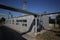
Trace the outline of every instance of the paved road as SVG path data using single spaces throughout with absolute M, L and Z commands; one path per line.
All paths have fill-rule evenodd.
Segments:
M 21 36 L 21 34 L 13 30 L 8 28 L 5 26 L 1 26 L 0 29 L 0 40 L 27 40 Z

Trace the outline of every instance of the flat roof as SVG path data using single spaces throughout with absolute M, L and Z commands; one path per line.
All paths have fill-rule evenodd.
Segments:
M 16 18 L 28 16 L 32 16 L 30 15 L 25 15 L 23 16 L 19 16 L 10 18 L 8 19 Z M 33 14 L 33 16 L 34 16 L 34 15 Z

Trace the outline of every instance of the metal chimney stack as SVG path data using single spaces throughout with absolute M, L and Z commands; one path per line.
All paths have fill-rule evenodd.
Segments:
M 23 10 L 27 11 L 26 10 L 27 4 L 27 2 L 28 1 L 24 0 L 23 6 Z M 24 13 L 24 15 L 28 15 L 26 14 Z
M 27 4 L 26 0 L 24 0 L 23 7 L 24 10 L 26 10 L 26 6 Z

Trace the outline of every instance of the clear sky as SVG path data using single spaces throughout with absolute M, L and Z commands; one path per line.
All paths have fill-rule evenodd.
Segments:
M 26 10 L 31 12 L 39 14 L 39 13 L 43 13 L 45 11 L 49 12 L 47 13 L 52 12 L 59 12 L 60 10 L 60 0 L 27 0 L 27 3 Z M 0 0 L 0 3 L 3 4 L 7 5 L 18 8 L 19 9 L 23 9 L 23 1 L 25 0 Z M 3 13 L 8 14 L 10 12 L 15 16 L 18 16 L 23 15 L 18 12 L 15 12 L 7 10 L 1 9 L 0 8 L 0 13 Z

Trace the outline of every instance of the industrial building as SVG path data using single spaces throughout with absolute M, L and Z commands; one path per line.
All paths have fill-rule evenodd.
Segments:
M 30 14 L 28 15 L 27 15 L 19 17 L 13 17 L 12 15 L 7 19 L 6 20 L 4 25 L 12 29 L 17 31 L 18 32 L 22 33 L 23 34 L 35 35 L 35 34 L 40 32 L 40 31 L 48 28 L 49 26 L 49 17 L 45 14 L 39 15 L 41 14 L 37 14 L 30 12 L 28 12 L 28 11 L 15 8 L 3 5 L 0 4 L 1 7 L 0 8 L 1 8 L 14 11 L 19 12 L 26 14 Z M 11 18 L 11 16 L 12 16 L 12 17 Z
M 15 17 L 7 19 L 6 18 L 5 24 L 6 26 L 17 31 L 21 33 L 26 33 L 30 35 L 32 34 L 35 35 L 35 33 L 41 32 L 40 31 L 48 28 L 49 26 L 49 20 L 48 22 L 49 18 L 47 15 L 35 17 L 34 15 L 24 15 L 26 16 Z

